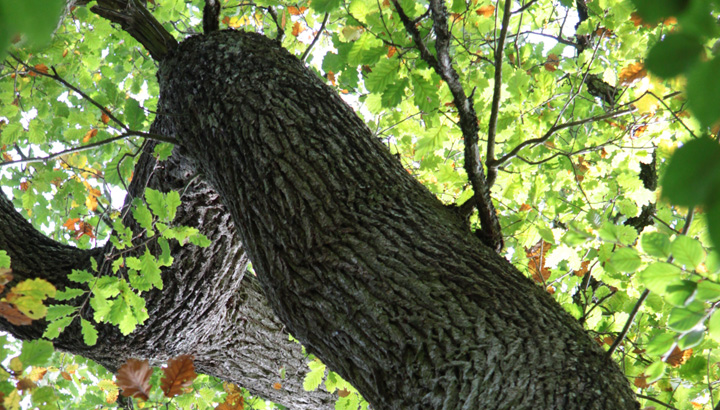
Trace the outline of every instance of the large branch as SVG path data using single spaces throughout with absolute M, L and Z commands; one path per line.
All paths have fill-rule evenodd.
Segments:
M 92 359 L 114 372 L 129 357 L 147 358 L 156 363 L 180 354 L 195 354 L 198 371 L 219 377 L 246 388 L 254 394 L 296 409 L 330 408 L 335 399 L 325 391 L 305 392 L 301 384 L 308 369 L 300 344 L 288 341 L 288 335 L 269 307 L 254 276 L 244 276 L 247 259 L 225 208 L 219 202 L 217 193 L 199 178 L 187 187 L 197 172 L 184 156 L 176 154 L 169 161 L 159 164 L 147 153 L 152 151 L 151 143 L 136 166 L 128 200 L 141 195 L 147 181 L 153 188 L 165 191 L 172 189 L 185 189 L 175 223 L 196 227 L 213 241 L 211 246 L 205 249 L 189 245 L 182 247 L 175 243 L 170 247 L 175 264 L 163 270 L 164 290 L 144 293 L 150 318 L 132 334 L 124 338 L 114 326 L 99 325 L 100 335 L 97 346 L 89 347 L 84 344 L 77 319 L 54 343 L 57 348 Z M 81 250 L 51 240 L 35 229 L 16 212 L 4 195 L 0 195 L 0 249 L 7 250 L 12 259 L 13 276 L 18 280 L 40 277 L 50 281 L 58 288 L 80 287 L 66 279 L 72 269 L 90 269 L 89 258 L 94 257 L 102 262 L 103 256 L 115 252 L 112 248 L 90 250 Z M 22 339 L 37 339 L 44 333 L 46 322 L 38 321 L 29 326 L 15 326 L 0 318 L 0 328 Z M 141 231 L 129 215 L 125 222 L 137 232 Z M 92 311 L 83 310 L 83 317 L 92 320 Z M 282 390 L 272 388 L 275 382 L 281 382 Z M 279 377 L 282 368 L 287 376 L 284 380 Z M 111 274 L 109 268 L 100 274 Z
M 161 63 L 158 77 L 162 96 L 159 111 L 168 113 L 177 139 L 216 188 L 230 212 L 274 311 L 306 348 L 360 390 L 376 409 L 422 408 L 466 409 L 524 408 L 547 409 L 638 409 L 632 390 L 622 372 L 572 318 L 551 297 L 468 231 L 464 221 L 409 175 L 342 99 L 299 61 L 273 41 L 255 33 L 220 31 L 208 35 L 191 37 L 179 45 L 178 51 Z M 209 64 L 218 76 L 199 76 Z
M 430 2 L 430 7 L 436 39 L 437 57 L 433 55 L 422 39 L 415 21 L 410 20 L 397 0 L 393 0 L 394 6 L 403 24 L 417 46 L 421 56 L 448 85 L 460 118 L 459 124 L 464 140 L 464 166 L 474 192 L 474 197 L 468 201 L 477 207 L 481 226 L 480 236 L 484 243 L 498 251 L 502 249 L 503 243 L 501 227 L 490 194 L 489 186 L 486 180 L 480 155 L 478 134 L 479 130 L 478 121 L 473 104 L 472 98 L 467 97 L 450 57 L 450 43 L 451 37 L 447 22 L 447 12 L 444 1 L 434 0 Z

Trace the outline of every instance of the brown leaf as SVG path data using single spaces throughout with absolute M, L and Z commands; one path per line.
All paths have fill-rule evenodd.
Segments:
M 490 5 L 486 5 L 481 7 L 476 10 L 476 13 L 481 16 L 488 17 L 492 16 L 495 10 L 495 6 Z
M 37 386 L 31 379 L 27 378 L 23 378 L 16 383 L 16 386 L 17 390 L 25 392 L 33 389 L 37 387 Z
M 689 359 L 693 352 L 693 350 L 689 349 L 681 351 L 676 345 L 671 353 L 663 360 L 672 367 L 678 367 L 683 364 Z
M 232 393 L 227 395 L 224 402 L 216 407 L 215 410 L 244 410 L 244 397 L 239 393 Z
M 303 14 L 307 9 L 307 7 L 303 6 L 302 6 L 299 8 L 294 6 L 290 6 L 287 10 L 291 15 L 295 15 L 295 16 Z
M 83 235 L 88 235 L 91 239 L 95 239 L 95 235 L 93 233 L 93 229 L 92 225 L 83 221 L 79 221 L 78 228 L 75 233 L 76 233 L 76 239 L 80 239 Z
M 645 374 L 640 374 L 640 375 L 636 377 L 633 384 L 637 387 L 643 389 L 644 389 L 650 386 L 647 382 L 647 379 Z
M 583 277 L 587 272 L 588 274 L 590 261 L 586 260 L 581 263 L 581 267 L 580 269 L 575 271 L 574 274 L 579 277 Z
M 549 269 L 545 265 L 545 256 L 552 245 L 541 239 L 541 240 L 528 250 L 526 247 L 526 255 L 529 259 L 528 267 L 533 279 L 538 283 L 542 283 L 550 277 L 551 273 Z
M 165 376 L 161 380 L 161 388 L 166 397 L 170 398 L 182 393 L 183 388 L 188 387 L 198 375 L 194 372 L 193 355 L 181 355 L 168 361 L 167 367 L 162 369 Z
M 620 85 L 623 86 L 628 86 L 633 84 L 638 81 L 647 76 L 647 72 L 644 68 L 644 64 L 639 62 L 637 63 L 631 64 L 626 67 L 622 69 L 619 75 Z
M 67 372 L 62 370 L 61 375 L 65 380 L 72 381 L 72 376 Z
M 110 119 L 108 115 L 104 112 L 102 112 L 101 117 L 101 122 L 105 123 L 103 124 L 108 124 Z
M 65 49 L 62 54 L 62 56 L 63 58 L 67 56 L 68 52 L 68 49 Z
M 62 226 L 69 230 L 70 231 L 75 232 L 76 230 L 76 224 L 80 222 L 80 218 L 68 218 Z
M 338 390 L 338 396 L 342 398 L 347 397 L 349 394 L 350 396 L 350 391 L 347 389 L 343 388 L 343 389 Z
M 335 73 L 331 72 L 333 71 L 328 71 L 326 75 L 328 80 L 330 81 L 333 86 L 337 85 L 336 84 L 336 80 Z
M 282 387 L 281 383 L 277 382 L 273 384 L 273 388 L 276 390 L 280 390 Z
M 392 46 L 389 46 L 388 49 L 387 58 L 391 58 L 396 52 L 397 51 L 396 47 Z
M 27 191 L 29 187 L 29 182 L 25 181 L 20 183 L 20 187 L 19 187 L 21 191 Z
M 532 206 L 528 204 L 524 203 L 523 203 L 519 209 L 520 212 L 523 212 L 528 211 L 532 209 Z
M 0 315 L 12 324 L 18 326 L 27 325 L 31 324 L 32 320 L 23 313 L 11 305 L 4 302 L 0 302 Z
M 91 129 L 84 136 L 82 141 L 85 143 L 89 142 L 90 140 L 98 134 L 98 130 L 96 129 Z
M 300 23 L 301 22 L 295 22 L 292 29 L 292 35 L 296 37 L 302 32 L 305 30 L 305 26 L 304 28 Z
M 150 387 L 149 381 L 152 371 L 147 360 L 132 359 L 128 359 L 118 371 L 116 378 L 116 383 L 122 390 L 123 397 L 132 397 L 139 398 L 143 400 L 148 400 Z

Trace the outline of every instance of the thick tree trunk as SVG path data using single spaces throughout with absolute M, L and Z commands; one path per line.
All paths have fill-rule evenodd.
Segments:
M 274 311 L 304 345 L 353 384 L 378 409 L 635 409 L 639 407 L 622 372 L 560 306 L 503 258 L 480 243 L 462 222 L 401 167 L 342 100 L 296 59 L 269 39 L 250 33 L 226 31 L 188 38 L 161 63 L 160 73 L 162 125 L 157 132 L 174 136 L 217 190 L 229 210 Z
M 157 364 L 171 357 L 182 354 L 195 354 L 197 371 L 230 381 L 248 389 L 254 394 L 295 409 L 331 408 L 336 398 L 324 391 L 305 392 L 301 384 L 308 369 L 300 344 L 290 342 L 283 326 L 271 311 L 254 276 L 244 276 L 247 258 L 237 237 L 229 215 L 219 201 L 217 193 L 202 180 L 185 157 L 175 154 L 169 161 L 158 164 L 147 152 L 153 152 L 150 144 L 136 167 L 127 202 L 142 193 L 146 185 L 160 190 L 183 189 L 182 203 L 174 223 L 196 227 L 213 241 L 209 248 L 171 245 L 174 265 L 163 270 L 164 290 L 145 293 L 150 319 L 128 337 L 123 337 L 114 326 L 99 326 L 100 334 L 97 346 L 89 347 L 84 344 L 77 320 L 54 343 L 57 348 L 92 359 L 114 372 L 127 359 L 132 357 L 147 358 Z M 66 279 L 73 269 L 89 269 L 89 259 L 95 257 L 102 263 L 103 256 L 112 254 L 113 248 L 81 250 L 52 241 L 36 230 L 15 211 L 11 203 L 0 192 L 0 249 L 7 250 L 12 259 L 12 269 L 16 280 L 38 277 L 48 280 L 61 290 L 64 286 L 79 287 Z M 38 320 L 29 326 L 14 326 L 0 318 L 0 328 L 23 340 L 40 338 L 47 324 Z M 127 217 L 126 225 L 136 228 L 132 217 Z M 92 318 L 92 311 L 83 311 L 83 317 Z M 109 263 L 101 274 L 111 274 Z M 280 379 L 281 367 L 285 369 L 286 379 Z M 282 383 L 280 391 L 272 387 L 275 382 Z

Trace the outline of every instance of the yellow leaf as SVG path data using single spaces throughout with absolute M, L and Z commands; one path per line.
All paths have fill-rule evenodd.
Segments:
M 85 203 L 88 210 L 93 211 L 93 212 L 97 210 L 98 204 L 97 198 L 96 196 L 91 194 L 86 197 L 86 201 Z
M 9 395 L 5 397 L 3 403 L 6 410 L 20 410 L 20 404 L 21 398 L 17 390 L 13 390 Z
M 20 357 L 13 357 L 10 362 L 9 366 L 12 371 L 17 373 L 21 372 L 24 368 L 24 366 L 19 358 Z
M 90 139 L 91 139 L 97 135 L 98 131 L 97 129 L 92 129 L 88 131 L 83 138 L 83 143 L 86 143 L 90 141 Z
M 28 377 L 34 382 L 36 382 L 43 378 L 44 376 L 47 372 L 47 368 L 43 367 L 32 367 L 32 369 Z

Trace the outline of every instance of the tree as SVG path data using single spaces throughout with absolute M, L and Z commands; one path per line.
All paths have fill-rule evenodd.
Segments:
M 330 372 L 325 383 L 328 391 L 304 391 L 321 383 L 326 368 L 286 337 L 286 330 L 377 408 L 640 408 L 626 375 L 647 399 L 687 407 L 699 396 L 714 404 L 711 381 L 702 382 L 718 336 L 714 302 L 720 298 L 715 254 L 705 257 L 709 242 L 704 221 L 693 223 L 693 212 L 671 206 L 654 195 L 658 172 L 666 176 L 666 195 L 684 197 L 672 167 L 687 170 L 681 154 L 668 166 L 664 160 L 677 145 L 711 129 L 719 113 L 704 109 L 706 93 L 690 92 L 709 65 L 698 58 L 715 34 L 687 29 L 712 11 L 709 1 L 651 12 L 646 4 L 614 1 L 569 4 L 541 1 L 495 3 L 470 1 L 391 2 L 316 0 L 308 6 L 272 1 L 231 5 L 150 2 L 152 13 L 138 0 L 99 0 L 90 13 L 78 2 L 65 3 L 71 14 L 45 49 L 17 43 L 7 55 L 2 114 L 8 120 L 0 136 L 8 173 L 2 185 L 12 187 L 14 204 L 0 195 L 0 269 L 8 290 L 0 307 L 2 328 L 26 342 L 6 378 L 19 383 L 2 385 L 7 408 L 19 403 L 22 377 L 53 360 L 42 337 L 51 338 L 56 349 L 88 357 L 114 372 L 131 356 L 155 361 L 192 353 L 197 371 L 239 384 L 254 394 L 297 409 L 332 406 L 339 376 Z M 674 25 L 685 35 L 686 61 L 667 72 L 656 61 L 677 52 L 660 33 Z M 685 206 L 714 210 L 714 179 L 703 185 L 699 179 Z M 717 157 L 717 144 L 701 139 L 686 144 L 684 161 Z M 688 72 L 691 120 L 677 91 L 676 75 Z M 109 186 L 126 186 L 127 196 L 119 212 L 114 210 Z M 54 405 L 52 388 L 32 392 L 34 404 Z M 569 14 L 579 15 L 574 38 L 561 31 Z M 369 128 L 336 92 L 351 94 Z M 649 45 L 652 77 L 636 61 Z M 321 69 L 303 64 L 323 44 Z M 343 404 L 359 403 L 349 387 L 339 392 Z M 667 392 L 670 377 L 681 377 L 686 383 Z M 530 36 L 552 38 L 550 52 Z M 176 42 L 201 25 L 208 31 Z M 221 26 L 248 30 L 215 30 L 221 16 Z M 255 273 L 245 273 L 249 256 Z M 691 352 L 707 349 L 708 359 Z

